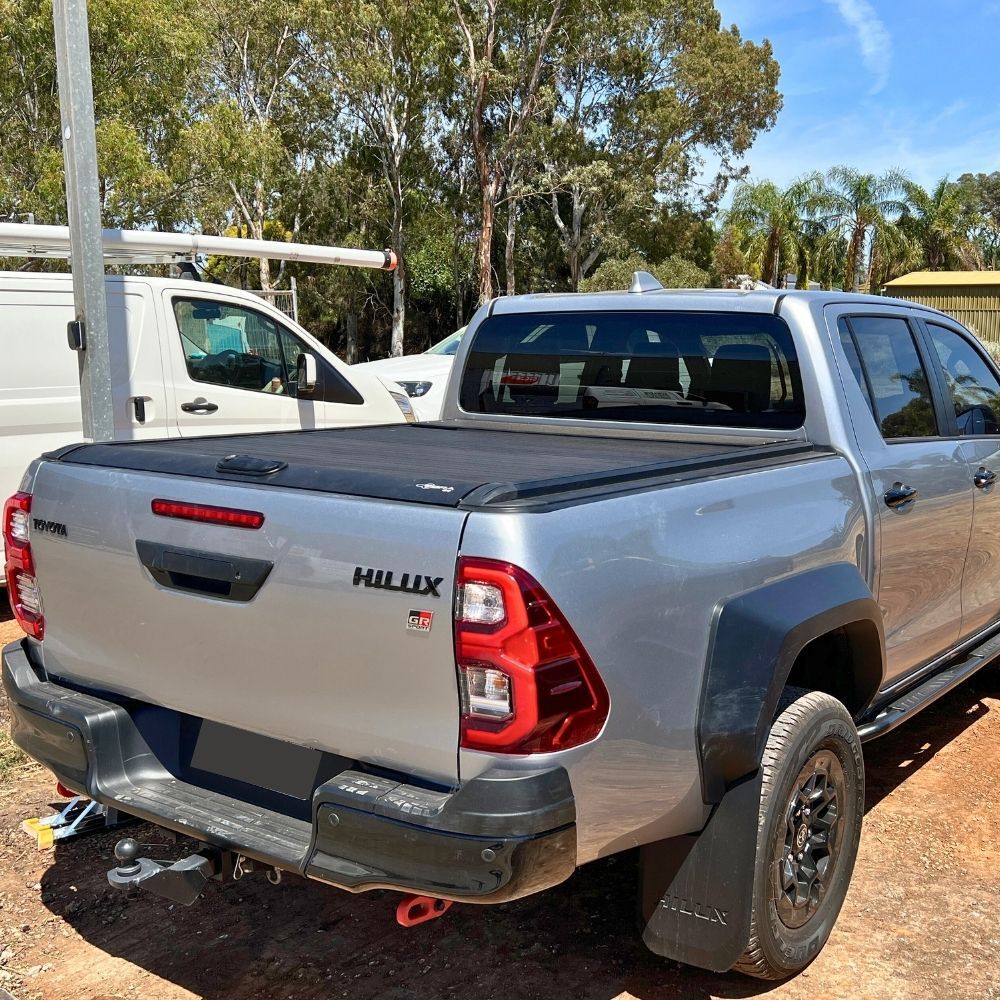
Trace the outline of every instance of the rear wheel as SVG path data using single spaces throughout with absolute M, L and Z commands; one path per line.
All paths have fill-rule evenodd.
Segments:
M 860 742 L 852 718 L 844 706 L 830 695 L 790 687 L 784 694 L 761 760 L 763 769 L 750 942 L 734 969 L 758 978 L 781 979 L 798 972 L 814 959 L 828 939 L 847 893 L 860 839 L 864 800 L 864 769 Z

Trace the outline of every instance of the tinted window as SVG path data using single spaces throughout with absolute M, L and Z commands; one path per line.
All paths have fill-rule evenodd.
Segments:
M 846 318 L 841 317 L 838 322 L 838 327 L 841 343 L 849 364 L 851 371 L 863 394 L 866 402 L 873 416 L 876 416 L 874 405 L 854 339 L 852 335 Z
M 960 435 L 1000 434 L 1000 384 L 980 354 L 967 339 L 951 330 L 931 322 L 928 327 L 937 355 L 941 363 L 955 410 Z
M 650 312 L 557 312 L 492 316 L 477 330 L 462 379 L 460 403 L 467 412 L 646 422 L 789 429 L 801 426 L 805 414 L 798 362 L 790 332 L 782 320 L 769 314 Z
M 875 417 L 885 439 L 936 436 L 938 432 L 927 377 L 919 356 L 909 324 L 903 319 L 895 317 L 860 316 L 847 318 L 846 327 L 862 366 L 861 381 L 874 407 Z

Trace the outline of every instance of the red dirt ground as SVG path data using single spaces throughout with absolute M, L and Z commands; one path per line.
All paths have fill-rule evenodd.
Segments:
M 565 884 L 545 894 L 493 909 L 456 905 L 442 920 L 411 930 L 400 929 L 392 919 L 396 896 L 381 891 L 355 897 L 289 876 L 275 889 L 259 875 L 211 889 L 189 910 L 144 895 L 130 902 L 108 887 L 105 877 L 119 833 L 92 835 L 41 854 L 18 828 L 23 818 L 45 812 L 52 797 L 52 778 L 39 768 L 22 765 L 0 778 L 0 988 L 19 1000 L 75 1000 L 307 998 L 393 998 L 430 997 L 519 1000 L 565 997 L 648 1000 L 773 997 L 789 1000 L 921 998 L 1000 998 L 996 956 L 1000 943 L 1000 858 L 997 829 L 1000 818 L 1000 669 L 984 672 L 896 732 L 866 747 L 868 791 L 865 830 L 853 884 L 832 939 L 817 961 L 797 978 L 776 986 L 736 976 L 715 976 L 656 959 L 639 942 L 634 923 L 635 856 L 629 854 L 586 866 Z M 18 633 L 0 596 L 0 642 Z M 144 843 L 165 842 L 162 833 L 143 825 L 133 832 Z

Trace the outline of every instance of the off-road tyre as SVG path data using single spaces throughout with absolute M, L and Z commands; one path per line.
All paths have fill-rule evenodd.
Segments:
M 802 970 L 816 957 L 828 939 L 846 896 L 857 855 L 864 810 L 864 768 L 861 746 L 852 717 L 841 702 L 824 693 L 789 687 L 783 694 L 762 757 L 763 770 L 749 945 L 733 969 L 764 980 L 782 980 Z

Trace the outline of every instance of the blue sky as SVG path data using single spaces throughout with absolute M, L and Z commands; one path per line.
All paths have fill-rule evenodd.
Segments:
M 961 173 L 1000 170 L 1000 0 L 777 0 L 715 0 L 725 24 L 736 24 L 747 39 L 770 39 L 782 71 L 779 85 L 785 104 L 772 131 L 760 136 L 744 160 L 755 179 L 770 178 L 783 184 L 802 173 L 843 163 L 876 173 L 896 166 L 927 187 L 946 174 L 956 179 Z

